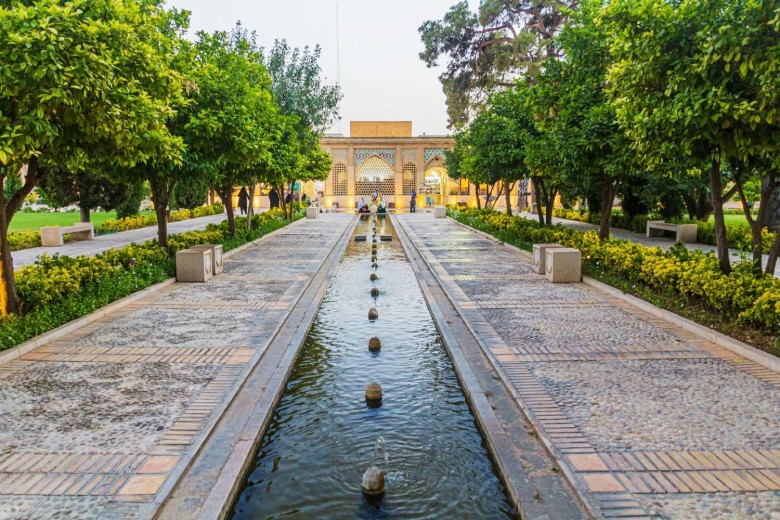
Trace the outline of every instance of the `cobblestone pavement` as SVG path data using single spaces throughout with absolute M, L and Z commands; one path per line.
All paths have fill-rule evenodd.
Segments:
M 612 228 L 610 232 L 614 238 L 627 240 L 650 247 L 661 247 L 666 249 L 674 244 L 674 240 L 670 238 L 658 237 L 647 237 L 643 234 L 616 228 Z M 553 223 L 576 229 L 583 231 L 598 231 L 599 225 L 553 217 Z M 707 252 L 715 252 L 716 248 L 710 245 L 698 243 L 690 243 L 685 245 L 692 250 L 701 250 Z M 741 262 L 743 258 L 739 251 L 735 249 L 729 249 L 729 254 L 732 262 Z M 532 220 L 538 220 L 538 216 L 530 213 L 518 213 L 521 217 Z M 780 265 L 778 265 L 775 270 L 774 277 L 780 277 Z M 765 268 L 769 256 L 763 255 L 763 264 Z
M 780 375 L 618 299 L 583 284 L 553 284 L 532 272 L 530 260 L 520 253 L 448 219 L 435 219 L 428 215 L 398 215 L 399 220 L 449 296 L 519 396 L 519 402 L 592 510 L 605 517 L 635 518 L 780 519 Z
M 59 247 L 40 247 L 21 250 L 12 253 L 14 268 L 18 269 L 35 261 L 37 257 L 44 253 L 51 255 L 56 254 L 68 256 L 93 256 L 106 250 L 125 246 L 131 243 L 142 243 L 157 237 L 157 228 L 155 224 L 155 226 L 98 236 L 93 240 L 74 241 L 68 242 Z M 219 223 L 226 219 L 224 212 L 223 214 L 207 216 L 168 224 L 169 233 L 182 233 L 188 231 L 204 229 L 210 223 Z
M 225 271 L 205 284 L 175 284 L 124 307 L 106 317 L 0 366 L 0 518 L 152 518 L 158 503 L 182 473 L 231 398 L 256 363 L 304 289 L 353 219 L 348 215 L 323 215 L 320 219 L 299 221 L 224 261 Z

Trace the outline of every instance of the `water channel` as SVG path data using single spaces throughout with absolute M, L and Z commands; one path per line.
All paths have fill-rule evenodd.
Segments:
M 368 235 L 367 242 L 351 242 L 335 273 L 285 391 L 262 439 L 254 466 L 234 506 L 234 519 L 280 518 L 453 519 L 518 518 L 490 459 L 489 453 L 430 314 L 417 281 L 388 218 L 378 218 L 377 234 L 392 234 L 392 242 L 378 242 L 378 268 L 371 267 L 372 219 L 361 219 L 353 232 Z M 368 500 L 361 492 L 361 476 L 370 465 L 380 466 L 386 473 L 386 493 L 382 501 Z M 368 407 L 364 395 L 367 383 L 380 382 L 385 396 L 379 408 Z M 373 335 L 382 338 L 381 352 L 369 353 L 368 341 Z M 379 320 L 368 321 L 368 309 L 373 306 L 379 310 Z M 381 292 L 375 299 L 369 292 L 374 286 Z M 373 271 L 379 276 L 375 283 L 368 279 Z

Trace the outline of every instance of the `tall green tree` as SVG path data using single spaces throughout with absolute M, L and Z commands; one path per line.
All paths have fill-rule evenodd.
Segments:
M 196 56 L 193 80 L 197 87 L 193 89 L 194 102 L 188 110 L 189 119 L 185 125 L 185 137 L 188 147 L 188 164 L 199 174 L 207 178 L 222 200 L 226 210 L 231 235 L 236 233 L 234 209 L 232 202 L 234 186 L 251 184 L 258 166 L 273 149 L 268 130 L 269 121 L 277 117 L 278 109 L 274 104 L 270 88 L 271 78 L 263 63 L 263 57 L 253 35 L 238 25 L 229 32 L 219 31 L 212 34 L 200 32 L 195 47 Z
M 452 6 L 442 19 L 427 21 L 418 29 L 425 48 L 419 55 L 429 68 L 436 67 L 442 59 L 447 60 L 446 68 L 439 78 L 446 96 L 450 127 L 467 124 L 478 113 L 491 93 L 513 87 L 516 77 L 525 72 L 536 73 L 546 60 L 559 57 L 558 49 L 554 44 L 554 38 L 563 26 L 568 12 L 577 6 L 579 0 L 482 0 L 478 12 L 471 12 L 467 1 L 463 0 Z
M 604 30 L 612 36 L 611 52 L 614 60 L 608 75 L 611 99 L 621 125 L 631 138 L 640 157 L 650 168 L 681 158 L 706 166 L 709 178 L 720 267 L 725 274 L 731 271 L 722 206 L 738 189 L 724 187 L 722 165 L 732 159 L 745 161 L 768 152 L 775 153 L 780 142 L 780 91 L 778 87 L 778 66 L 780 62 L 780 19 L 777 2 L 754 0 L 612 0 L 606 7 L 602 18 Z
M 122 0 L 76 0 L 66 3 L 56 0 L 38 0 L 34 5 L 6 2 L 0 3 L 0 58 L 4 72 L 0 77 L 0 267 L 2 271 L 0 294 L 0 311 L 21 314 L 22 310 L 16 291 L 12 260 L 7 239 L 8 225 L 26 197 L 41 180 L 40 162 L 69 166 L 81 155 L 100 162 L 132 165 L 158 154 L 175 160 L 181 155 L 182 141 L 171 135 L 164 122 L 172 113 L 172 104 L 181 92 L 180 76 L 171 70 L 168 56 L 160 51 L 160 18 L 167 16 L 158 2 Z M 5 176 L 19 170 L 26 163 L 28 167 L 25 183 L 6 200 L 4 189 Z

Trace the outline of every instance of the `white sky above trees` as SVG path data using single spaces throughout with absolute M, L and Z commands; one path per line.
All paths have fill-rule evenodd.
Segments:
M 336 123 L 329 132 L 349 134 L 349 120 L 412 120 L 414 134 L 448 134 L 445 98 L 438 80 L 439 69 L 427 69 L 418 56 L 423 48 L 417 29 L 425 20 L 440 19 L 457 0 L 338 0 L 340 25 L 341 83 L 344 98 L 341 104 L 341 124 Z M 191 31 L 229 30 L 238 19 L 248 29 L 257 31 L 259 44 L 270 49 L 274 40 L 286 38 L 292 46 L 320 45 L 322 49 L 321 65 L 328 82 L 335 83 L 337 75 L 336 0 L 168 0 L 168 5 L 191 10 Z M 479 0 L 470 0 L 472 9 L 476 9 Z

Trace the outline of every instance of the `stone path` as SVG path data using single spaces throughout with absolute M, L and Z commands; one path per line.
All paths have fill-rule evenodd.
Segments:
M 675 243 L 673 239 L 661 237 L 647 237 L 643 234 L 617 228 L 613 228 L 609 231 L 613 237 L 641 244 L 650 247 L 660 247 L 667 249 Z M 599 226 L 593 224 L 577 221 L 564 219 L 553 217 L 552 224 L 559 224 L 564 226 L 582 231 L 594 231 L 598 232 Z M 716 252 L 716 247 L 707 244 L 695 243 L 690 243 L 685 245 L 692 250 L 701 250 L 707 252 Z M 729 249 L 729 254 L 732 262 L 741 262 L 744 254 L 735 249 Z M 530 213 L 518 213 L 519 216 L 526 219 L 538 221 L 538 216 Z M 775 270 L 774 277 L 780 277 L 780 263 Z M 763 265 L 766 266 L 768 255 L 763 255 Z
M 422 214 L 396 217 L 486 351 L 537 430 L 594 515 L 609 518 L 752 518 L 772 520 L 780 519 L 780 375 L 633 306 L 583 284 L 551 284 L 531 270 L 530 257 L 451 221 Z
M 353 219 L 346 215 L 325 215 L 320 220 L 301 220 L 260 240 L 225 260 L 225 272 L 204 284 L 175 284 L 122 308 L 104 318 L 0 366 L 0 518 L 150 518 L 185 469 L 302 294 Z
M 142 243 L 157 237 L 157 228 L 155 224 L 155 226 L 98 236 L 92 241 L 70 241 L 59 247 L 40 247 L 21 250 L 12 253 L 14 268 L 18 269 L 34 262 L 37 257 L 44 253 L 51 255 L 56 254 L 67 256 L 93 256 L 109 249 L 122 247 L 131 243 Z M 224 214 L 207 216 L 168 224 L 168 233 L 175 234 L 196 230 L 205 229 L 208 224 L 221 222 L 227 218 Z

